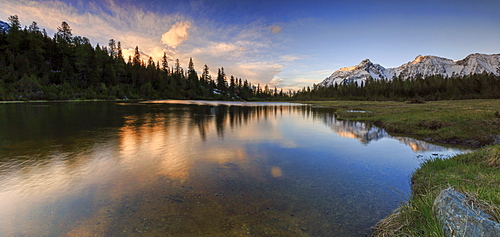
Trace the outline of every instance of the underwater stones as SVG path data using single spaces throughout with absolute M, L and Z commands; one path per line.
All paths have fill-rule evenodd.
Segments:
M 476 237 L 496 236 L 500 236 L 500 223 L 496 222 L 480 208 L 478 203 L 452 188 L 448 188 L 441 191 L 434 201 L 433 209 L 437 218 L 441 223 L 445 236 L 472 236 Z

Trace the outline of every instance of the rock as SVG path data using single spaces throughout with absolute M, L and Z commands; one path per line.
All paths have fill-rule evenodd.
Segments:
M 494 221 L 494 219 L 481 210 L 478 203 L 471 200 L 461 193 L 452 188 L 448 188 L 441 191 L 434 202 L 433 209 L 436 216 L 443 226 L 443 229 L 445 236 L 450 237 L 454 236 L 483 237 L 500 237 L 500 223 Z

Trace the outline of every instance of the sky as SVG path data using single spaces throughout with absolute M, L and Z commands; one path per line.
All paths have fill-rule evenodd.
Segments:
M 212 75 L 217 74 L 217 69 L 223 67 L 227 76 L 233 75 L 237 78 L 247 79 L 252 83 L 287 89 L 297 89 L 320 82 L 338 69 L 359 64 L 365 58 L 386 67 L 396 67 L 413 60 L 417 55 L 432 55 L 459 60 L 472 53 L 500 54 L 500 0 L 422 0 L 418 1 L 392 0 L 313 1 L 309 0 L 100 0 L 93 1 L 74 0 L 0 0 L 0 20 L 6 22 L 9 16 L 18 15 L 22 25 L 29 25 L 34 21 L 52 36 L 64 20 L 70 25 L 73 34 L 89 38 L 92 44 L 106 46 L 110 39 L 120 41 L 127 60 L 137 45 L 144 59 L 151 57 L 158 62 L 166 51 L 171 66 L 177 58 L 185 69 L 191 56 L 198 72 L 207 64 Z

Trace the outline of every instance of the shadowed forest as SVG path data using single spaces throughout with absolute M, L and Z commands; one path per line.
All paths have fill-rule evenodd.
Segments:
M 52 38 L 48 36 L 45 29 L 40 29 L 35 21 L 23 30 L 17 16 L 10 16 L 8 24 L 0 21 L 0 72 L 1 76 L 0 85 L 0 100 L 63 100 L 86 99 L 199 99 L 222 100 L 272 100 L 289 96 L 281 90 L 258 84 L 254 85 L 247 81 L 233 76 L 227 77 L 222 67 L 218 69 L 217 78 L 213 79 L 210 74 L 209 67 L 204 65 L 202 75 L 199 76 L 191 59 L 185 72 L 178 59 L 174 61 L 165 54 L 161 61 L 156 62 L 150 57 L 148 61 L 142 60 L 139 47 L 135 47 L 135 54 L 126 60 L 122 53 L 121 42 L 110 39 L 107 47 L 97 44 L 94 48 L 88 38 L 73 35 L 71 27 L 63 21 Z M 174 62 L 172 66 L 168 65 L 170 61 Z
M 328 87 L 314 85 L 313 88 L 307 87 L 295 93 L 293 98 L 300 100 L 355 100 L 384 101 L 388 100 L 395 101 L 411 101 L 416 102 L 442 100 L 473 99 L 500 99 L 500 77 L 492 74 L 472 74 L 474 75 L 459 77 L 445 77 L 441 75 L 437 75 L 425 77 L 420 76 L 406 80 L 400 77 L 389 80 L 374 80 L 370 78 L 365 84 L 359 85 L 355 83 L 339 85 L 336 84 Z
M 368 79 L 365 84 L 352 83 L 325 87 L 315 85 L 295 91 L 283 92 L 283 89 L 271 88 L 267 85 L 255 85 L 248 81 L 231 75 L 227 78 L 223 67 L 217 69 L 217 78 L 212 78 L 208 65 L 203 66 L 202 74 L 198 75 L 191 58 L 186 71 L 178 60 L 169 59 L 165 53 L 161 60 L 156 62 L 150 57 L 146 62 L 142 59 L 138 45 L 134 55 L 125 59 L 122 53 L 121 42 L 110 39 L 107 47 L 97 44 L 94 48 L 88 38 L 73 35 L 71 27 L 65 22 L 60 25 L 53 37 L 49 37 L 45 29 L 40 29 L 35 21 L 23 28 L 16 15 L 8 18 L 9 23 L 0 22 L 0 100 L 8 101 L 21 100 L 74 100 L 97 99 L 192 99 L 219 100 L 337 100 L 408 101 L 419 102 L 435 100 L 474 99 L 500 99 L 500 77 L 490 74 L 478 74 L 462 77 L 446 77 L 439 75 L 427 77 L 418 76 L 410 79 L 396 78 L 389 80 L 378 80 Z

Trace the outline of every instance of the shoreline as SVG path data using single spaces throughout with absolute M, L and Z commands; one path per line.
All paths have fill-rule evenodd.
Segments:
M 344 120 L 367 122 L 384 129 L 389 133 L 400 134 L 417 138 L 424 141 L 478 148 L 488 145 L 500 144 L 500 99 L 477 99 L 479 100 L 434 101 L 418 104 L 413 104 L 405 102 L 397 102 L 387 101 L 383 102 L 369 101 L 305 101 L 300 103 L 323 106 L 329 108 L 336 109 L 337 119 Z M 357 113 L 351 111 L 368 111 L 364 113 Z
M 427 141 L 461 145 L 479 149 L 472 152 L 458 155 L 446 159 L 438 158 L 424 162 L 411 176 L 411 186 L 412 194 L 409 200 L 403 203 L 391 214 L 378 222 L 373 228 L 372 236 L 384 237 L 389 236 L 444 236 L 443 230 L 433 211 L 433 204 L 436 197 L 441 190 L 449 187 L 453 187 L 475 198 L 475 202 L 486 208 L 488 213 L 499 222 L 500 218 L 500 150 L 499 140 L 500 128 L 500 100 L 467 100 L 465 101 L 443 101 L 429 102 L 422 104 L 411 104 L 399 102 L 336 101 L 326 102 L 305 102 L 310 104 L 319 105 L 337 109 L 338 118 L 342 119 L 369 122 L 384 129 L 390 133 L 400 133 Z M 371 111 L 371 113 L 351 113 L 354 111 Z

